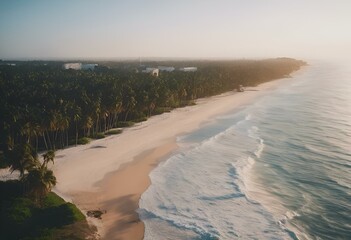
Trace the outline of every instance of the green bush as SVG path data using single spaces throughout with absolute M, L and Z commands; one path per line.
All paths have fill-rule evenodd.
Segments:
M 156 108 L 152 113 L 152 115 L 157 115 L 161 114 L 165 112 L 169 112 L 173 109 L 170 107 L 158 107 L 160 108 Z
M 101 139 L 105 138 L 105 134 L 103 133 L 96 133 L 96 134 L 92 136 L 92 138 L 97 139 Z
M 85 220 L 85 216 L 82 213 L 74 204 L 70 203 L 65 203 L 67 204 L 61 205 L 67 211 L 68 215 L 73 223 L 74 222 Z
M 147 121 L 148 118 L 146 117 L 143 117 L 139 118 L 135 120 L 132 120 L 136 123 L 143 122 L 143 121 Z
M 14 240 L 21 239 L 32 240 L 45 239 L 49 240 L 54 239 L 85 239 L 85 234 L 89 234 L 89 227 L 85 220 L 85 217 L 75 205 L 66 202 L 59 196 L 52 192 L 48 194 L 41 204 L 35 203 L 31 199 L 17 195 L 17 187 L 22 185 L 18 181 L 10 181 L 6 182 L 0 182 L 0 235 L 0 239 Z M 57 238 L 57 234 L 68 237 Z
M 129 115 L 128 119 L 134 122 L 135 122 L 135 119 L 144 119 L 142 118 L 147 117 L 147 114 L 141 111 L 133 110 L 135 111 L 131 111 Z
M 46 197 L 43 202 L 43 207 L 47 208 L 48 207 L 55 207 L 63 204 L 66 202 L 63 199 L 56 194 L 52 192 L 50 192 Z
M 79 145 L 84 145 L 90 143 L 91 139 L 86 137 L 82 137 L 84 138 L 79 138 L 77 142 Z
M 13 201 L 7 210 L 8 210 L 7 215 L 8 221 L 13 224 L 18 225 L 25 223 L 32 215 L 32 209 L 34 205 L 32 201 L 26 198 L 17 198 L 13 200 Z
M 40 225 L 45 228 L 49 228 L 60 227 L 67 225 L 72 224 L 75 222 L 80 221 L 85 219 L 85 217 L 78 209 L 78 208 L 71 203 L 65 203 L 63 204 L 42 209 L 39 210 L 36 216 L 36 219 L 32 221 L 37 223 L 36 224 L 36 225 Z M 45 219 L 45 221 L 41 220 Z
M 114 135 L 122 133 L 123 130 L 121 129 L 113 129 L 111 130 L 107 131 L 106 130 L 105 135 Z

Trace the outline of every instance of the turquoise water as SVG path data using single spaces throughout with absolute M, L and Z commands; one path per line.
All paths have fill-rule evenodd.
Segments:
M 256 99 L 254 104 L 246 106 L 232 114 L 218 117 L 215 122 L 179 139 L 180 151 L 159 165 L 150 175 L 152 184 L 142 196 L 140 203 L 139 215 L 145 223 L 145 239 L 351 239 L 351 66 L 321 62 L 315 62 L 295 74 L 293 78 L 284 80 L 280 86 L 269 93 Z

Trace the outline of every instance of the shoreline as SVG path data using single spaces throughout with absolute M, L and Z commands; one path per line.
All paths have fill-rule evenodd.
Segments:
M 70 200 L 80 208 L 85 215 L 88 210 L 99 209 L 106 212 L 101 219 L 87 218 L 88 222 L 97 227 L 99 236 L 103 239 L 114 239 L 117 235 L 119 239 L 142 239 L 144 235 L 144 226 L 136 211 L 139 207 L 139 200 L 142 194 L 151 184 L 149 174 L 155 167 L 178 149 L 176 137 L 199 129 L 202 125 L 212 121 L 216 116 L 237 110 L 245 105 L 253 103 L 256 98 L 266 93 L 289 79 L 280 79 L 261 84 L 247 89 L 259 91 L 246 91 L 242 93 L 232 92 L 197 100 L 195 105 L 177 109 L 170 112 L 155 116 L 133 127 L 127 129 L 121 134 L 94 141 L 89 144 L 58 151 L 56 163 L 53 168 L 58 180 L 55 192 L 66 199 Z

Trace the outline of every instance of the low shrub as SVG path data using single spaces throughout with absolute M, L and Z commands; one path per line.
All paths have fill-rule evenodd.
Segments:
M 66 202 L 63 199 L 56 194 L 52 192 L 51 192 L 49 193 L 48 193 L 46 197 L 43 201 L 43 207 L 55 207 L 63 204 Z
M 114 135 L 122 133 L 124 131 L 121 129 L 113 129 L 111 130 L 107 131 L 106 130 L 105 135 Z
M 31 199 L 24 196 L 16 196 L 12 193 L 18 190 L 11 190 L 12 187 L 18 188 L 14 180 L 10 182 L 1 182 L 1 190 L 0 201 L 1 205 L 0 212 L 0 239 L 16 240 L 19 239 L 33 240 L 46 239 L 85 239 L 84 237 L 80 238 L 77 236 L 85 234 L 79 233 L 82 229 L 73 227 L 79 225 L 84 226 L 84 230 L 89 234 L 89 227 L 85 221 L 85 217 L 76 206 L 71 203 L 66 202 L 60 197 L 51 191 L 43 200 L 42 203 L 35 202 Z M 62 235 L 67 235 L 68 231 L 67 228 L 71 228 L 72 236 L 61 238 L 55 238 L 58 232 Z
M 92 138 L 97 139 L 101 139 L 105 138 L 105 134 L 103 133 L 96 133 L 96 134 L 92 136 Z
M 7 219 L 8 223 L 11 223 L 11 225 L 15 226 L 23 224 L 32 216 L 32 210 L 34 206 L 33 202 L 29 199 L 25 198 L 15 198 L 7 209 Z
M 84 138 L 79 138 L 77 142 L 78 143 L 76 144 L 83 145 L 90 143 L 91 139 L 86 137 L 82 137 Z
M 85 219 L 85 216 L 80 212 L 76 206 L 71 203 L 64 203 L 60 205 L 44 208 L 39 210 L 37 214 L 36 219 L 33 219 L 33 222 L 36 222 L 36 225 L 41 226 L 41 228 L 48 228 L 61 227 L 67 225 L 72 224 L 75 222 L 80 221 Z M 45 218 L 45 221 L 41 221 L 44 220 Z
M 130 127 L 134 125 L 136 123 L 129 121 L 121 121 L 117 123 L 117 127 Z
M 165 112 L 169 112 L 173 109 L 170 107 L 158 107 L 160 108 L 156 108 L 152 113 L 152 115 L 157 115 L 161 114 Z
M 139 118 L 135 120 L 132 120 L 136 123 L 143 122 L 143 121 L 147 121 L 148 118 L 146 117 L 143 117 Z

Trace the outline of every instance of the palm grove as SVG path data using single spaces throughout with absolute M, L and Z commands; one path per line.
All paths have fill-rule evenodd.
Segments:
M 247 60 L 235 61 L 202 61 L 161 63 L 185 66 L 189 65 L 199 67 L 197 72 L 161 72 L 160 77 L 155 77 L 135 71 L 135 63 L 106 63 L 105 66 L 92 71 L 62 70 L 61 63 L 19 62 L 16 66 L 0 65 L 0 160 L 2 166 L 9 166 L 12 171 L 19 171 L 21 180 L 24 185 L 25 193 L 39 200 L 55 185 L 56 180 L 52 172 L 47 166 L 48 161 L 53 161 L 55 150 L 80 143 L 85 139 L 103 137 L 106 132 L 113 128 L 132 125 L 130 123 L 146 120 L 149 116 L 192 104 L 196 98 L 211 96 L 235 89 L 238 85 L 251 86 L 275 79 L 285 77 L 302 66 L 304 62 L 286 58 L 252 61 Z M 37 151 L 47 151 L 42 162 L 38 160 Z M 151 62 L 147 64 L 157 66 L 158 62 Z

